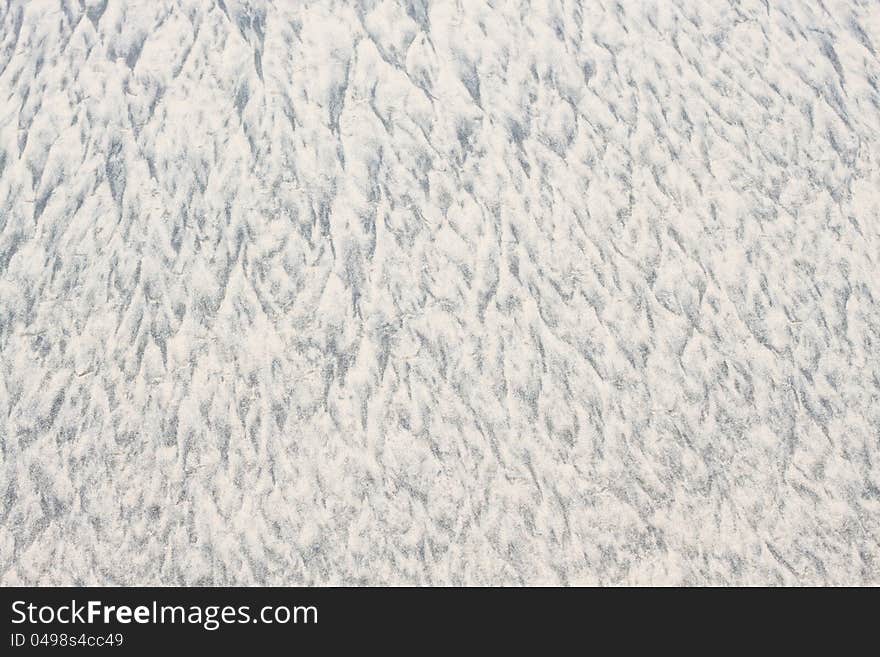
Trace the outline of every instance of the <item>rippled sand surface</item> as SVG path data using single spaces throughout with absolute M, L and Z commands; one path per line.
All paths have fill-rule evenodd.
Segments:
M 5 1 L 0 9 L 0 582 L 8 584 L 879 584 L 880 563 L 880 4 L 873 1 L 329 1 Z

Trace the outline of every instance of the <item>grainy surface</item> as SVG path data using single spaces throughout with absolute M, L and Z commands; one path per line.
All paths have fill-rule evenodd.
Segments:
M 425 1 L 6 1 L 0 7 L 0 567 L 5 584 L 880 584 L 880 3 L 873 1 Z

